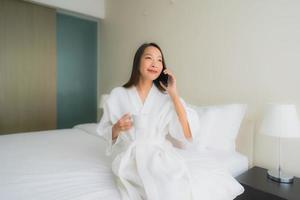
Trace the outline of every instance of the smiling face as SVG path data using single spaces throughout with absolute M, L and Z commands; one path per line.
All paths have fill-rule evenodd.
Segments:
M 162 87 L 160 83 L 160 79 L 158 79 L 159 76 L 164 69 L 166 69 L 166 65 L 163 54 L 159 46 L 155 43 L 143 43 L 137 50 L 134 56 L 131 74 L 129 80 L 122 86 L 125 88 L 130 88 L 130 87 L 138 85 L 140 81 L 152 81 L 159 90 L 163 93 L 166 91 L 164 87 Z
M 146 48 L 143 53 L 140 60 L 140 64 L 139 71 L 142 79 L 146 80 L 150 80 L 152 81 L 158 78 L 163 68 L 162 54 L 161 54 L 160 50 L 153 46 L 150 46 Z

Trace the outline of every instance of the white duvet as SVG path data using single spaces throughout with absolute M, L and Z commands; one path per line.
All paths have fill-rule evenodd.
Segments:
M 78 129 L 67 129 L 63 130 L 59 130 L 16 134 L 0 136 L 0 199 L 7 200 L 98 200 L 106 199 L 115 200 L 121 200 L 119 192 L 115 184 L 111 169 L 111 160 L 105 154 L 105 142 L 100 138 Z M 216 160 L 207 154 L 199 155 L 189 156 L 188 162 L 190 167 L 195 170 L 199 168 L 207 170 L 206 173 L 202 173 L 198 176 L 192 178 L 200 180 L 201 184 L 198 190 L 202 197 L 207 200 L 209 196 L 222 196 L 222 194 L 214 193 L 212 189 L 216 187 L 216 181 L 221 182 L 228 179 L 223 179 L 224 175 L 227 178 L 228 174 L 224 172 Z M 183 157 L 186 152 L 179 150 Z M 202 163 L 200 167 L 199 163 Z
M 61 130 L 38 132 L 0 136 L 0 157 L 1 161 L 0 170 L 0 199 L 7 200 L 78 200 L 106 199 L 119 200 L 119 194 L 114 184 L 111 172 L 110 161 L 104 154 L 104 145 L 102 140 L 85 132 L 75 129 Z

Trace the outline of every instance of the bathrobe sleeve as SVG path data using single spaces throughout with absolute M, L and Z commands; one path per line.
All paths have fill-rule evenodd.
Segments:
M 184 148 L 190 147 L 196 145 L 197 137 L 197 133 L 199 130 L 199 118 L 197 112 L 193 109 L 187 106 L 185 102 L 181 97 L 180 100 L 183 105 L 186 114 L 190 129 L 192 137 L 192 141 L 191 142 L 186 139 L 184 135 L 183 129 L 180 122 L 174 106 L 172 101 L 172 105 L 170 111 L 170 120 L 168 126 L 169 138 L 171 137 L 172 142 L 174 145 L 174 140 L 178 141 L 177 142 L 177 147 Z
M 109 97 L 108 99 L 104 104 L 103 111 L 103 115 L 97 128 L 97 132 L 100 136 L 106 140 L 107 144 L 106 151 L 106 155 L 109 156 L 111 155 L 114 148 L 120 141 L 120 137 L 116 137 L 118 138 L 114 140 L 112 138 L 112 128 L 113 124 L 111 119 L 110 118 L 111 114 L 111 110 L 109 107 Z

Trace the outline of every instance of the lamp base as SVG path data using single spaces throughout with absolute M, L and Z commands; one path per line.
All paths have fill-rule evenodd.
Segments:
M 267 175 L 268 178 L 276 182 L 281 183 L 285 183 L 289 184 L 293 183 L 294 179 L 295 178 L 291 175 L 286 174 L 281 171 L 280 173 L 279 170 L 268 170 Z

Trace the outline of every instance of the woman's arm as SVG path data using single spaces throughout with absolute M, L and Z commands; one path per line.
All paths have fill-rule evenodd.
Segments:
M 160 82 L 161 86 L 166 90 L 171 98 L 175 108 L 177 115 L 182 127 L 184 134 L 185 138 L 190 141 L 192 141 L 192 136 L 188 120 L 187 119 L 187 115 L 185 111 L 184 107 L 177 92 L 176 85 L 176 81 L 175 77 L 172 72 L 168 69 L 165 69 L 163 73 L 168 74 L 169 76 L 168 82 L 168 86 L 167 87 Z
M 184 135 L 187 140 L 192 141 L 192 136 L 189 125 L 187 118 L 187 116 L 184 108 L 180 100 L 180 98 L 177 94 L 174 94 L 170 95 L 174 105 L 177 115 L 183 129 Z

